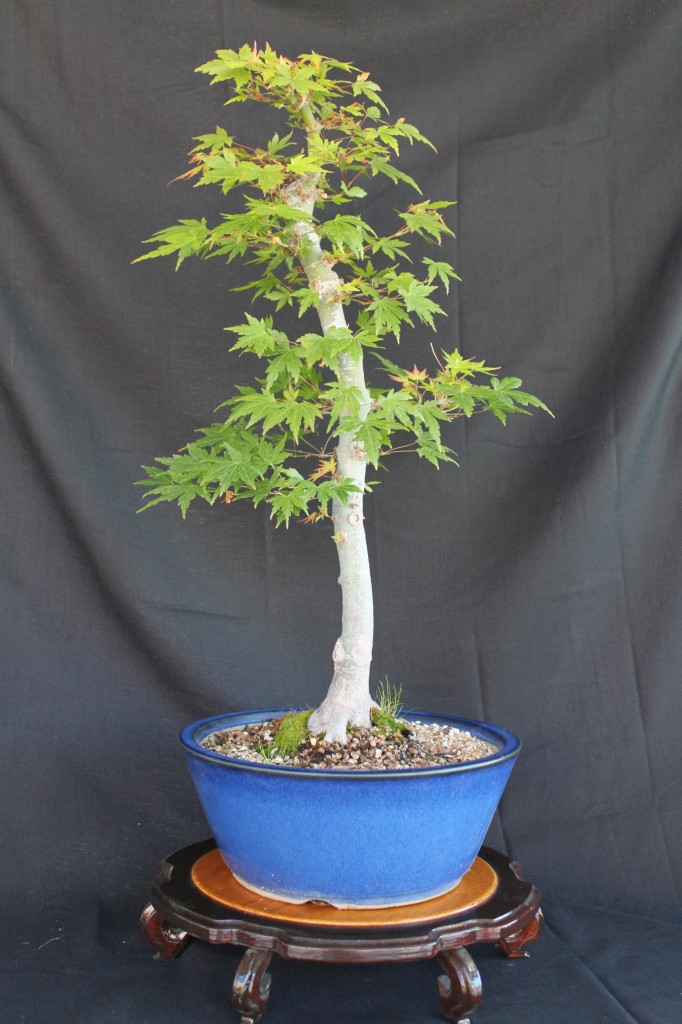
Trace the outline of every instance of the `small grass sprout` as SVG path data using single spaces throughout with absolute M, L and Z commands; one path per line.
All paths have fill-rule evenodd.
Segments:
M 377 692 L 377 701 L 380 709 L 383 713 L 397 719 L 403 709 L 402 702 L 402 686 L 392 686 L 387 679 L 381 680 Z

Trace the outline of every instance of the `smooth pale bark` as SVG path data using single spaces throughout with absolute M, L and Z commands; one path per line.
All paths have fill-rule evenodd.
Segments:
M 369 690 L 369 674 L 373 641 L 373 603 L 369 562 L 364 525 L 363 504 L 366 468 L 366 455 L 363 445 L 353 441 L 353 433 L 341 433 L 336 450 L 337 472 L 340 477 L 352 478 L 359 488 L 346 505 L 335 499 L 331 505 L 340 569 L 339 583 L 342 589 L 342 631 L 333 650 L 334 674 L 327 696 L 308 721 L 309 732 L 324 733 L 328 741 L 347 742 L 347 725 L 369 726 L 372 701 Z M 335 328 L 347 327 L 338 289 L 341 282 L 320 244 L 320 239 L 308 221 L 301 220 L 293 226 L 301 262 L 309 283 L 319 295 L 318 312 L 323 334 Z M 313 212 L 318 179 L 312 175 L 294 182 L 286 189 L 284 197 L 289 206 L 309 215 Z M 367 416 L 370 400 L 365 381 L 362 362 L 345 355 L 340 358 L 339 379 L 360 391 L 362 396 L 360 416 Z

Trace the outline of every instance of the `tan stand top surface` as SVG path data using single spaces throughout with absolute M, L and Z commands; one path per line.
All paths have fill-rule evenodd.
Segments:
M 192 881 L 199 890 L 214 900 L 241 913 L 292 923 L 320 927 L 384 927 L 407 926 L 444 919 L 474 908 L 489 899 L 497 889 L 498 879 L 494 869 L 479 857 L 456 887 L 442 895 L 420 902 L 394 907 L 371 907 L 359 909 L 339 909 L 324 903 L 307 902 L 300 904 L 286 902 L 252 891 L 240 883 L 226 865 L 217 848 L 199 858 L 192 868 Z

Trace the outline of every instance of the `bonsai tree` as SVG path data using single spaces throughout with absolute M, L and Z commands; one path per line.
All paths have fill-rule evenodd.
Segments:
M 205 219 L 185 219 L 148 239 L 155 247 L 139 259 L 173 256 L 178 268 L 187 257 L 246 259 L 257 276 L 241 288 L 279 311 L 288 306 L 316 320 L 294 338 L 276 326 L 272 315 L 245 315 L 243 322 L 227 329 L 236 337 L 231 349 L 258 358 L 262 367 L 252 386 L 241 386 L 219 407 L 228 409 L 225 419 L 204 429 L 178 453 L 145 468 L 146 508 L 163 501 L 177 502 L 184 516 L 195 497 L 210 502 L 268 504 L 277 526 L 301 516 L 306 524 L 328 519 L 339 557 L 343 628 L 333 650 L 334 673 L 328 693 L 306 723 L 309 729 L 343 745 L 349 726 L 369 727 L 373 703 L 368 682 L 373 642 L 373 600 L 364 522 L 364 494 L 370 490 L 366 467 L 381 469 L 391 454 L 410 451 L 434 465 L 455 461 L 441 434 L 443 423 L 488 411 L 504 423 L 508 414 L 546 406 L 521 388 L 518 377 L 498 377 L 494 368 L 465 357 L 456 349 L 437 352 L 432 343 L 424 354 L 431 367 L 404 368 L 386 357 L 386 348 L 398 344 L 403 327 L 431 329 L 444 312 L 433 295 L 457 276 L 449 262 L 421 255 L 422 241 L 437 246 L 452 233 L 442 214 L 452 202 L 424 199 L 416 182 L 392 163 L 403 143 L 431 143 L 402 117 L 390 122 L 378 85 L 351 64 L 310 53 L 293 60 L 254 45 L 220 52 L 197 70 L 233 87 L 229 102 L 265 103 L 281 111 L 286 128 L 261 147 L 235 140 L 223 127 L 197 138 L 184 179 L 242 196 L 241 208 L 209 225 Z M 417 198 L 397 215 L 394 232 L 382 236 L 356 210 L 376 179 L 412 189 Z

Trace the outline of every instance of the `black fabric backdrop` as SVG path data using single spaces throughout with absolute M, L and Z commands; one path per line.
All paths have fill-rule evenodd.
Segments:
M 449 438 L 462 466 L 437 472 L 413 459 L 397 459 L 369 502 L 367 522 L 376 593 L 375 677 L 403 684 L 409 706 L 488 719 L 520 733 L 526 744 L 491 835 L 543 890 L 550 929 L 527 964 L 509 963 L 480 951 L 485 996 L 477 1021 L 682 1022 L 680 950 L 681 837 L 679 470 L 682 192 L 680 6 L 673 0 L 505 0 L 289 2 L 15 0 L 2 7 L 2 415 L 3 785 L 2 860 L 4 1021 L 224 1021 L 234 953 L 195 944 L 176 965 L 154 965 L 135 933 L 157 860 L 207 832 L 178 752 L 175 735 L 185 722 L 217 711 L 319 701 L 327 686 L 340 613 L 334 550 L 325 527 L 274 530 L 263 512 L 244 506 L 192 509 L 186 522 L 169 506 L 137 516 L 139 464 L 178 449 L 252 368 L 230 354 L 222 330 L 241 318 L 229 275 L 219 263 L 130 265 L 144 237 L 182 217 L 217 213 L 222 198 L 167 182 L 181 172 L 192 137 L 222 122 L 243 140 L 265 130 L 245 105 L 222 109 L 226 94 L 192 71 L 216 49 L 259 39 L 292 56 L 311 49 L 356 62 L 381 83 L 392 113 L 414 122 L 439 146 L 438 160 L 421 148 L 406 152 L 404 164 L 432 198 L 456 197 L 456 240 L 445 247 L 465 282 L 450 300 L 442 341 L 499 364 L 548 402 L 556 416 L 457 424 Z M 346 969 L 288 963 L 277 966 L 269 1021 L 414 1021 L 439 1019 L 431 964 Z M 387 224 L 399 197 L 377 185 L 368 214 Z M 423 334 L 402 343 L 406 366 L 429 358 Z

